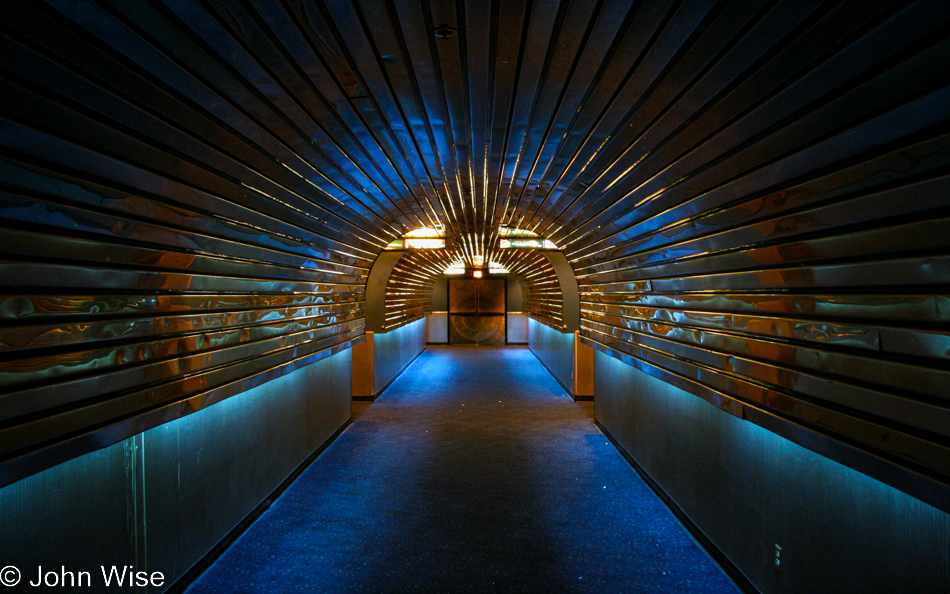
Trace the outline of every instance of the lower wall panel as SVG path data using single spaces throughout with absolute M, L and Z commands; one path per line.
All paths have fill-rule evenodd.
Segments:
M 528 323 L 528 338 L 529 348 L 561 385 L 573 396 L 574 341 L 575 337 L 574 333 L 561 332 L 530 317 Z
M 607 355 L 596 352 L 596 418 L 718 548 L 762 591 L 770 593 L 913 592 L 950 592 L 950 516 L 940 510 L 719 409 L 698 398 Z M 775 545 L 781 546 L 782 571 L 775 570 Z
M 507 312 L 506 318 L 507 344 L 525 344 L 529 342 L 528 329 L 529 317 L 523 313 L 519 312 Z
M 426 320 L 426 342 L 432 344 L 448 344 L 448 313 L 445 311 L 436 311 L 427 315 Z
M 13 565 L 34 576 L 38 567 L 91 572 L 93 591 L 102 591 L 100 566 L 125 565 L 165 575 L 165 586 L 148 590 L 159 593 L 185 572 L 263 500 L 314 451 L 350 418 L 350 349 L 183 418 L 149 430 L 117 444 L 56 466 L 0 490 L 0 550 L 2 565 Z
M 375 389 L 377 395 L 414 359 L 426 348 L 426 318 L 421 318 L 415 321 L 385 333 L 376 333 L 374 337 L 374 375 Z

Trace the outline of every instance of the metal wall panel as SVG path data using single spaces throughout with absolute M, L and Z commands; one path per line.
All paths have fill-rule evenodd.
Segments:
M 145 500 L 142 521 L 147 527 L 147 536 L 142 543 L 147 552 L 148 568 L 162 571 L 169 579 L 169 585 L 204 555 L 349 419 L 351 411 L 350 362 L 351 349 L 335 355 L 188 417 L 151 429 L 143 434 Z
M 373 366 L 375 389 L 377 395 L 405 369 L 426 347 L 426 323 L 424 317 L 387 332 L 374 334 L 374 361 Z
M 433 269 L 426 266 L 427 260 L 419 256 L 419 252 L 408 251 L 395 265 L 387 282 L 385 294 L 385 329 L 390 330 L 420 319 L 432 310 L 432 295 L 435 282 L 438 276 Z
M 448 312 L 442 311 L 436 311 L 427 315 L 426 320 L 426 342 L 433 344 L 444 344 L 448 342 Z
M 502 264 L 514 270 L 522 284 L 522 309 L 531 318 L 557 329 L 563 328 L 563 302 L 560 283 L 553 265 L 542 253 L 525 250 L 509 250 L 513 253 L 502 258 Z
M 782 593 L 898 592 L 925 593 L 946 591 L 950 586 L 947 551 L 950 546 L 950 514 L 714 407 L 683 390 L 597 351 L 595 412 L 598 419 L 620 444 L 760 591 Z M 775 570 L 775 545 L 781 546 L 781 571 Z
M 575 335 L 550 326 L 529 316 L 528 323 L 528 338 L 529 348 L 568 393 L 573 396 L 574 388 L 574 349 Z
M 0 479 L 5 485 L 59 461 L 117 441 L 328 356 L 362 336 L 364 282 L 388 226 L 354 200 L 343 207 L 305 176 L 314 170 L 277 139 L 287 127 L 284 113 L 262 98 L 251 99 L 226 65 L 209 56 L 199 40 L 176 24 L 174 15 L 148 5 L 35 4 L 5 11 L 0 40 L 5 51 L 3 96 L 0 100 L 0 261 Z M 158 52 L 163 39 L 176 44 Z
M 509 344 L 524 344 L 528 343 L 528 322 L 529 318 L 522 312 L 508 312 L 506 319 L 506 326 Z
M 0 489 L 0 546 L 4 567 L 11 565 L 19 569 L 23 580 L 34 580 L 39 566 L 56 570 L 63 567 L 75 572 L 86 571 L 101 579 L 100 566 L 127 565 L 142 567 L 144 557 L 136 546 L 143 527 L 138 514 L 141 510 L 142 464 L 139 438 L 130 438 L 106 448 L 75 459 Z M 83 546 L 62 546 L 74 542 Z
M 38 473 L 0 489 L 0 550 L 5 564 L 19 567 L 25 579 L 35 579 L 37 568 L 90 572 L 90 591 L 104 591 L 99 566 L 135 566 L 135 571 L 162 572 L 164 584 L 147 592 L 163 592 L 223 538 L 350 417 L 350 349 L 246 391 L 220 403 Z

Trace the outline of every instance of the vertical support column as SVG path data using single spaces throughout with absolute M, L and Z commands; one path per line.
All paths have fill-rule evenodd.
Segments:
M 557 275 L 562 295 L 562 317 L 564 326 L 563 330 L 567 332 L 574 332 L 579 329 L 579 290 L 575 274 L 563 253 L 559 251 L 545 251 L 544 254 L 552 264 Z
M 352 398 L 360 400 L 372 400 L 376 394 L 375 384 L 374 353 L 374 331 L 366 331 L 365 336 L 366 340 L 352 347 Z
M 383 331 L 385 323 L 385 292 L 389 278 L 396 263 L 404 255 L 406 251 L 383 251 L 377 258 L 372 267 L 368 276 L 365 295 L 365 321 L 367 333 Z
M 369 273 L 366 286 L 364 307 L 365 315 L 365 341 L 354 346 L 352 358 L 352 398 L 362 400 L 372 400 L 376 397 L 374 333 L 385 331 L 385 291 L 390 276 L 395 265 L 405 252 L 401 251 L 383 251 L 378 256 Z
M 574 400 L 593 400 L 594 396 L 594 368 L 595 352 L 593 348 L 588 345 L 581 342 L 579 331 L 574 331 Z
M 575 274 L 563 253 L 559 251 L 549 251 L 544 253 L 554 268 L 558 278 L 562 296 L 563 333 L 573 334 L 573 349 L 572 384 L 569 388 L 575 400 L 592 400 L 594 396 L 594 352 L 593 348 L 581 342 L 579 329 L 580 313 L 579 288 Z

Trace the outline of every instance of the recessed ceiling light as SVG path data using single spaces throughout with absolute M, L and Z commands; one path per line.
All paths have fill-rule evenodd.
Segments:
M 440 39 L 446 39 L 452 37 L 457 33 L 457 29 L 452 27 L 447 24 L 442 24 L 434 30 L 435 36 Z

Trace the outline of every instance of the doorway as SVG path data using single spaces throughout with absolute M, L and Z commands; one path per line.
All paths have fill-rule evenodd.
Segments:
M 506 345 L 506 280 L 502 278 L 451 278 L 449 282 L 449 344 Z

